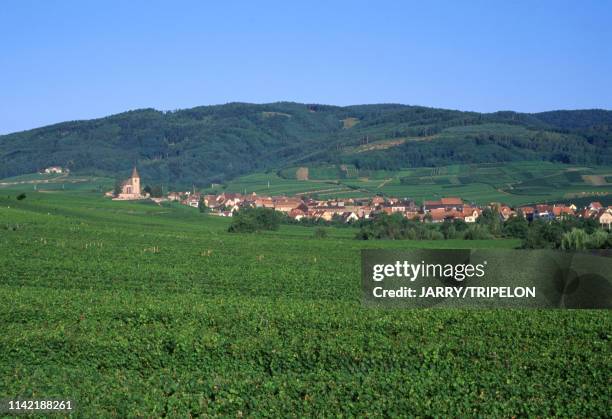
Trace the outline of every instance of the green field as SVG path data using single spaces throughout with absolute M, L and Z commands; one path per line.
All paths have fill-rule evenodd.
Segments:
M 608 311 L 540 311 L 380 310 L 363 308 L 360 298 L 360 248 L 462 247 L 516 247 L 517 240 L 413 242 L 409 241 L 364 242 L 352 239 L 353 228 L 328 228 L 329 239 L 315 239 L 311 228 L 284 225 L 279 231 L 256 235 L 227 234 L 228 220 L 204 215 L 192 208 L 112 201 L 85 191 L 27 192 L 26 200 L 16 201 L 20 189 L 3 189 L 0 194 L 0 333 L 0 397 L 68 397 L 76 400 L 79 417 L 117 416 L 184 417 L 204 414 L 230 416 L 261 414 L 272 416 L 337 415 L 400 416 L 604 416 L 609 413 L 611 316 Z
M 350 166 L 343 170 L 333 165 L 309 168 L 309 181 L 299 181 L 295 179 L 296 167 L 280 170 L 280 176 L 273 174 L 258 174 L 239 178 L 227 185 L 227 189 L 233 191 L 245 190 L 265 193 L 268 179 L 274 192 L 292 194 L 298 192 L 324 190 L 319 195 L 323 197 L 353 197 L 378 194 L 399 197 L 407 197 L 419 201 L 447 196 L 458 196 L 469 202 L 480 204 L 499 202 L 514 205 L 560 201 L 570 202 L 574 199 L 591 196 L 594 200 L 612 194 L 612 166 L 585 167 L 546 162 L 509 162 L 504 163 L 457 165 L 433 168 L 429 167 L 407 169 L 398 171 L 378 170 L 359 170 Z

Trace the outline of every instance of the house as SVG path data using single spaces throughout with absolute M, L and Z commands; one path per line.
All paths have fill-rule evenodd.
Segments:
M 356 211 L 355 211 L 359 217 L 365 219 L 369 219 L 371 215 L 372 211 L 372 210 L 370 207 L 366 206 L 358 208 Z
M 331 221 L 336 214 L 336 210 L 326 209 L 313 209 L 308 211 L 308 216 L 315 219 L 322 219 L 326 221 Z
M 552 213 L 555 218 L 557 219 L 561 219 L 565 218 L 569 216 L 573 216 L 576 212 L 569 206 L 567 206 L 562 204 L 560 205 L 554 205 L 552 209 Z
M 508 220 L 510 217 L 515 215 L 515 213 L 510 207 L 503 205 L 499 204 L 501 205 L 496 206 L 500 215 L 504 221 Z
M 537 218 L 544 219 L 550 221 L 555 218 L 554 217 L 552 207 L 549 205 L 543 204 L 539 204 L 535 206 L 535 210 L 534 217 Z
M 303 204 L 302 200 L 298 198 L 282 198 L 274 200 L 274 209 L 281 212 L 288 213 L 292 210 L 299 207 Z
M 333 218 L 337 213 L 337 211 L 333 210 L 323 210 L 320 218 L 321 218 L 326 221 L 331 221 Z
M 141 193 L 140 182 L 140 177 L 136 167 L 134 167 L 132 173 L 131 177 L 126 180 L 122 182 L 121 187 L 119 193 L 112 199 L 117 200 L 138 200 L 148 198 Z
M 269 197 L 257 197 L 254 202 L 255 203 L 255 207 L 260 208 L 260 207 L 267 208 L 274 208 L 274 204 L 273 200 Z
M 588 207 L 588 209 L 595 211 L 599 211 L 599 210 L 603 209 L 603 205 L 600 202 L 596 201 L 595 202 L 591 202 Z
M 463 220 L 467 223 L 472 223 L 476 222 L 481 213 L 481 209 L 472 207 L 466 206 L 465 205 L 462 212 L 462 216 Z
M 202 199 L 207 208 L 215 208 L 219 206 L 218 202 L 217 201 L 217 196 L 215 195 L 209 194 L 205 194 Z
M 456 210 L 461 211 L 463 208 L 464 204 L 461 198 L 453 197 L 443 198 L 437 201 L 424 201 L 423 206 L 423 211 L 430 211 L 434 209 Z
M 240 203 L 242 200 L 242 195 L 238 193 L 224 193 L 220 195 L 222 204 L 227 207 L 231 207 L 235 205 Z
M 610 230 L 612 225 L 612 209 L 608 208 L 608 209 L 600 211 L 600 212 L 596 218 L 602 227 L 604 227 Z
M 449 197 L 451 198 L 441 198 L 441 202 L 444 206 L 446 208 L 454 208 L 456 209 L 463 206 L 463 202 L 461 198 L 453 197 Z
M 533 207 L 529 206 L 524 206 L 526 207 L 520 207 L 519 210 L 523 217 L 529 221 L 532 221 L 534 218 L 535 209 Z
M 414 220 L 421 221 L 423 220 L 423 214 L 422 214 L 417 211 L 408 211 L 404 212 L 404 217 L 410 220 Z
M 67 169 L 63 168 L 59 166 L 52 166 L 45 168 L 42 172 L 42 173 L 49 174 L 58 174 L 67 173 L 70 171 Z
M 181 199 L 181 194 L 178 192 L 169 192 L 167 196 L 168 200 L 171 201 L 180 201 Z
M 341 220 L 346 223 L 349 223 L 354 222 L 359 220 L 359 216 L 354 212 L 348 211 L 347 212 L 343 212 L 341 215 Z
M 298 221 L 307 216 L 307 212 L 304 211 L 298 208 L 294 208 L 296 209 L 291 210 L 288 215 L 289 217 Z
M 431 215 L 431 222 L 435 223 L 439 223 L 443 222 L 447 219 L 455 218 L 454 217 L 454 211 L 447 211 L 446 209 L 442 208 L 432 208 L 429 212 L 430 217 Z
M 181 202 L 185 205 L 191 206 L 196 208 L 199 207 L 199 203 L 201 198 L 201 194 L 199 193 L 192 193 L 183 201 Z

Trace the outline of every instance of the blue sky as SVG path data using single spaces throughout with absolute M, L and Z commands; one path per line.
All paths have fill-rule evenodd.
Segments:
M 94 118 L 146 106 L 166 110 L 235 101 L 262 103 L 283 100 L 341 105 L 390 102 L 479 111 L 512 110 L 531 112 L 556 109 L 612 108 L 612 1 L 314 1 L 303 2 L 281 1 L 51 1 L 3 0 L 0 9 L 0 134 L 67 120 Z

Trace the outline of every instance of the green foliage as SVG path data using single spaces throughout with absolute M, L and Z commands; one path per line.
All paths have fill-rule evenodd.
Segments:
M 201 213 L 203 213 L 208 212 L 209 208 L 207 207 L 203 197 L 201 197 L 198 203 L 198 208 Z
M 579 229 L 572 229 L 571 231 L 563 234 L 561 242 L 561 248 L 565 250 L 585 250 L 587 247 L 589 239 L 589 235 L 583 230 Z
M 540 161 L 522 161 L 518 162 L 466 164 L 434 167 L 403 168 L 399 170 L 357 170 L 354 166 L 346 165 L 352 176 L 340 177 L 338 166 L 309 166 L 309 172 L 320 176 L 310 176 L 308 181 L 298 181 L 283 174 L 294 176 L 296 167 L 275 173 L 256 173 L 240 177 L 227 183 L 227 192 L 243 192 L 273 195 L 301 193 L 307 195 L 317 195 L 321 198 L 373 196 L 377 194 L 398 197 L 409 197 L 418 201 L 446 196 L 458 196 L 469 202 L 480 204 L 499 202 L 513 206 L 543 202 L 571 202 L 584 206 L 595 200 L 601 200 L 604 205 L 612 205 L 612 194 L 604 195 L 600 193 L 612 192 L 612 184 L 606 183 L 595 185 L 582 176 L 592 176 L 603 179 L 605 174 L 610 173 L 612 166 L 580 166 Z
M 19 201 L 24 200 L 26 198 L 26 194 L 24 193 L 19 193 L 21 194 L 17 195 L 16 199 Z
M 494 236 L 500 236 L 502 229 L 502 220 L 497 207 L 488 207 L 483 210 L 481 214 L 477 220 L 478 225 L 484 227 L 484 228 L 477 230 L 473 230 L 475 235 L 482 234 L 486 229 L 489 233 Z
M 576 250 L 597 249 L 610 248 L 610 244 L 612 243 L 611 233 L 601 230 L 594 231 L 591 235 L 582 229 L 574 228 L 572 230 L 563 234 L 561 241 L 560 248 L 566 250 Z
M 113 194 L 114 196 L 118 196 L 122 191 L 123 181 L 123 179 L 117 178 L 115 181 L 113 188 Z
M 384 214 L 378 214 L 374 220 L 364 223 L 356 236 L 357 239 L 363 240 L 382 239 L 399 240 L 403 239 L 414 240 L 441 240 L 445 238 L 445 235 L 439 231 L 437 227 L 429 224 L 425 224 L 418 221 L 409 220 L 399 213 L 395 213 L 390 215 Z
M 340 107 L 302 104 L 285 102 L 258 105 L 242 103 L 199 107 L 172 112 L 141 109 L 94 120 L 66 122 L 23 132 L 0 136 L 0 178 L 36 172 L 43 167 L 58 164 L 68 167 L 72 172 L 114 176 L 127 173 L 136 163 L 144 179 L 171 185 L 202 186 L 229 180 L 248 173 L 314 163 L 334 170 L 340 178 L 355 178 L 356 170 L 370 172 L 396 170 L 408 167 L 437 166 L 461 163 L 484 163 L 526 160 L 586 164 L 612 164 L 612 152 L 608 145 L 611 138 L 612 111 L 569 111 L 565 113 L 524 114 L 503 112 L 484 114 L 400 105 L 372 105 Z M 364 138 L 378 145 L 396 141 L 392 147 L 362 149 Z M 359 120 L 358 124 L 346 127 L 345 120 Z M 434 182 L 443 187 L 449 179 L 438 179 Z M 338 170 L 340 163 L 352 170 Z M 312 178 L 322 176 L 313 169 Z
M 360 229 L 354 238 L 362 240 L 382 239 L 401 240 L 491 240 L 506 237 L 510 237 L 522 240 L 522 247 L 533 249 L 544 248 L 567 249 L 601 249 L 612 248 L 612 234 L 601 229 L 596 220 L 571 217 L 550 222 L 540 219 L 529 223 L 520 215 L 503 222 L 497 211 L 486 208 L 475 224 L 468 224 L 461 220 L 446 220 L 441 223 L 425 223 L 415 220 L 409 220 L 398 213 L 390 215 L 378 214 L 374 219 L 359 222 Z
M 272 209 L 260 207 L 262 208 L 243 208 L 234 214 L 232 222 L 228 229 L 229 232 L 234 233 L 250 233 L 269 230 L 278 230 L 282 218 L 283 218 L 282 214 Z
M 492 226 L 485 224 L 471 224 L 464 234 L 464 239 L 469 240 L 481 240 L 490 239 L 494 237 L 494 235 L 490 228 Z
M 529 224 L 525 218 L 521 215 L 514 217 L 512 217 L 505 222 L 503 226 L 503 231 L 504 235 L 517 238 L 524 239 L 526 238 L 529 230 Z
M 155 198 L 159 198 L 163 196 L 163 190 L 161 185 L 156 185 L 151 188 L 150 196 Z
M 93 193 L 68 191 L 51 194 L 29 192 L 27 200 L 17 202 L 0 195 L 0 224 L 26 225 L 16 234 L 0 231 L 0 299 L 11 304 L 0 304 L 0 394 L 15 397 L 73 397 L 77 402 L 79 417 L 220 417 L 253 416 L 344 417 L 399 416 L 422 417 L 445 416 L 466 417 L 533 416 L 606 417 L 609 410 L 609 374 L 610 314 L 604 310 L 401 310 L 363 309 L 361 301 L 360 250 L 373 244 L 352 239 L 352 230 L 329 227 L 327 240 L 312 240 L 312 228 L 283 224 L 278 230 L 250 236 L 226 233 L 230 219 L 202 215 L 195 209 L 173 204 L 163 207 L 137 202 L 114 202 Z M 377 241 L 376 249 L 514 247 L 517 240 L 469 241 Z

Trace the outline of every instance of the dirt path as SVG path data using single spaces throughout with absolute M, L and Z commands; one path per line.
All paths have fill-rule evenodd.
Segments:
M 388 183 L 394 179 L 392 178 L 387 178 L 389 179 L 385 179 L 382 183 L 377 186 L 378 190 L 379 189 L 383 187 Z

